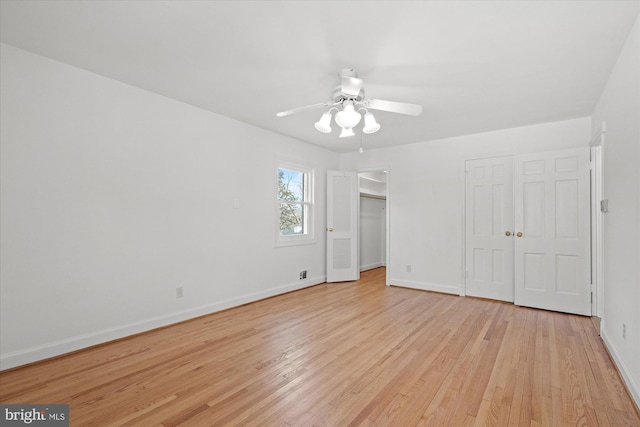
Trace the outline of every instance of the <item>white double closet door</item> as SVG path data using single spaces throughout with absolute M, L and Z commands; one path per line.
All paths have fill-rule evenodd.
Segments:
M 519 305 L 584 315 L 591 315 L 590 226 L 590 181 L 589 150 L 586 148 L 468 160 L 465 165 L 465 277 L 466 295 L 513 302 Z

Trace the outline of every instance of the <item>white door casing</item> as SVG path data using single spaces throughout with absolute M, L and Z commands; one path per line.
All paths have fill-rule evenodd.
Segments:
M 469 160 L 465 162 L 465 233 L 466 295 L 514 302 L 514 258 L 513 223 L 514 219 L 513 208 L 513 156 L 495 157 Z
M 326 231 L 327 241 L 327 282 L 358 280 L 360 276 L 359 267 L 358 242 L 359 192 L 357 172 L 347 171 L 327 171 L 327 227 Z
M 515 228 L 515 304 L 557 311 L 591 316 L 590 250 L 590 201 L 589 148 L 574 149 L 516 156 L 514 164 Z
M 604 298 L 603 285 L 604 285 L 603 256 L 604 228 L 603 207 L 601 203 L 605 198 L 603 191 L 603 177 L 605 130 L 606 124 L 603 122 L 600 132 L 596 140 L 592 141 L 591 146 L 591 203 L 592 207 L 591 214 L 591 262 L 592 266 L 591 273 L 592 291 L 593 295 L 592 302 L 592 315 L 603 318 Z

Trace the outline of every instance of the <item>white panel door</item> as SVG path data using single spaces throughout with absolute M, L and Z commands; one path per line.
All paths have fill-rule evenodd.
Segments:
M 466 291 L 467 295 L 513 302 L 514 298 L 513 227 L 513 159 L 511 155 L 491 158 L 469 160 L 465 164 L 465 214 L 466 228 L 465 235 Z
M 557 311 L 586 315 L 591 315 L 590 252 L 590 201 L 589 148 L 584 148 L 517 156 L 514 163 L 515 207 L 515 304 Z
M 356 280 L 360 278 L 358 249 L 359 211 L 359 194 L 357 173 L 344 171 L 327 171 L 327 227 L 326 231 L 327 241 L 327 282 L 334 282 Z

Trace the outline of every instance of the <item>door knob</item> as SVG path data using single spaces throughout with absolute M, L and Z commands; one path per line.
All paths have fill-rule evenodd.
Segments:
M 522 237 L 523 235 L 523 233 L 521 232 L 517 232 L 516 235 L 518 237 Z
M 511 234 L 511 232 L 510 231 L 506 231 L 505 234 L 506 236 L 510 236 Z
M 335 230 L 331 227 L 329 228 L 328 229 L 329 232 L 333 232 Z

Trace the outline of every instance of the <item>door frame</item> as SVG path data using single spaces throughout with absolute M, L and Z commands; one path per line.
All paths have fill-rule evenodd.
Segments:
M 606 122 L 603 121 L 595 136 L 590 143 L 591 167 L 591 232 L 592 236 L 591 243 L 592 304 L 592 315 L 598 318 L 602 324 L 604 301 L 604 265 L 603 260 L 604 252 L 604 220 L 603 213 L 600 206 L 600 201 L 606 199 L 604 192 L 604 161 Z
M 380 166 L 378 167 L 357 168 L 356 173 L 377 172 L 386 171 L 386 182 L 385 195 L 386 199 L 385 214 L 386 218 L 385 219 L 385 263 L 386 269 L 385 282 L 386 286 L 390 286 L 390 247 L 391 233 L 390 210 L 391 203 L 390 202 L 391 194 L 390 190 L 391 170 L 390 166 Z M 358 238 L 358 261 L 360 258 L 360 243 Z

